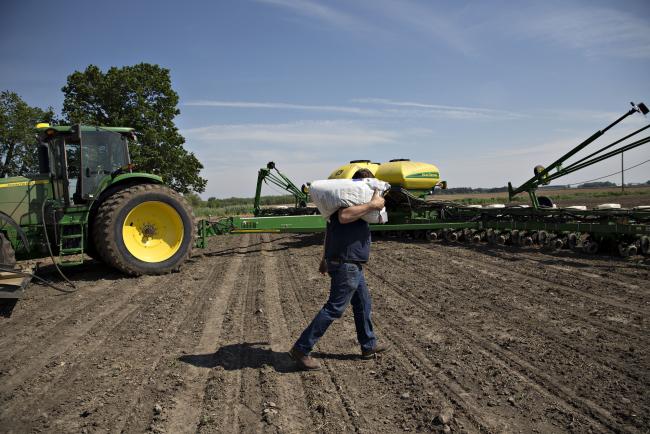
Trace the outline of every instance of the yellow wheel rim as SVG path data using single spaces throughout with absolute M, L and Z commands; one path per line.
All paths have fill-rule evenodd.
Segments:
M 122 234 L 124 243 L 128 251 L 136 258 L 144 262 L 155 263 L 164 261 L 172 257 L 179 249 L 183 240 L 184 226 L 180 215 L 174 208 L 167 204 L 159 201 L 148 201 L 138 205 L 131 210 L 123 223 Z

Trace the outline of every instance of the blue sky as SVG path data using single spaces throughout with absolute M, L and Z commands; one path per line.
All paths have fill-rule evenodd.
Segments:
M 30 105 L 61 107 L 66 76 L 91 64 L 106 68 L 148 62 L 170 68 L 174 89 L 179 93 L 181 114 L 176 120 L 189 148 L 202 160 L 209 183 L 203 197 L 253 196 L 257 169 L 271 160 L 298 183 L 326 177 L 336 167 L 354 158 L 378 161 L 401 158 L 435 163 L 450 186 L 501 186 L 510 181 L 517 185 L 530 177 L 535 164 L 546 164 L 628 110 L 630 101 L 650 103 L 650 1 L 506 1 L 326 0 L 138 1 L 9 1 L 0 5 L 0 88 L 18 92 Z M 557 183 L 584 181 L 620 170 L 620 158 L 575 174 Z M 639 114 L 604 138 L 612 140 L 650 121 Z M 626 167 L 650 159 L 650 145 L 625 154 Z M 650 180 L 650 162 L 626 173 L 626 182 Z

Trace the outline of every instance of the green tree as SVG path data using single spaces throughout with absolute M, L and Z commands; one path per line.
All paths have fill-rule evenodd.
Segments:
M 203 167 L 195 155 L 184 148 L 185 139 L 181 136 L 173 120 L 180 112 L 177 106 L 179 98 L 177 94 L 172 88 L 169 70 L 153 64 L 141 63 L 136 65 L 119 68 L 113 66 L 104 74 L 96 65 L 89 65 L 85 71 L 76 71 L 67 77 L 67 83 L 62 89 L 64 95 L 63 114 L 67 123 L 80 123 L 105 126 L 127 126 L 135 128 L 139 134 L 138 145 L 131 148 L 132 160 L 139 170 L 159 174 L 173 188 L 183 193 L 204 191 L 207 180 L 200 176 L 200 171 Z
M 18 94 L 8 91 L 2 91 L 0 95 L 0 177 L 22 175 L 29 173 L 36 173 L 38 169 L 38 154 L 35 127 L 36 123 L 53 121 L 53 109 L 43 110 L 37 107 L 32 107 L 22 100 Z
M 189 202 L 191 206 L 196 208 L 197 207 L 203 206 L 204 204 L 202 200 L 197 194 L 193 193 L 188 193 L 184 194 L 185 199 Z
M 207 201 L 207 206 L 210 208 L 217 208 L 219 204 L 218 199 L 217 201 L 216 197 L 209 197 Z

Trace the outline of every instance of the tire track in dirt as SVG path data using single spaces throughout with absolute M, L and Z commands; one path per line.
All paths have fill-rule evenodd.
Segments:
M 636 314 L 617 314 L 609 315 L 605 313 L 612 310 L 601 307 L 597 309 L 593 305 L 588 307 L 589 312 L 583 313 L 587 305 L 583 302 L 560 303 L 565 299 L 556 296 L 555 290 L 555 283 L 549 282 L 545 289 L 540 288 L 539 292 L 532 292 L 524 291 L 524 294 L 517 294 L 532 303 L 540 298 L 536 295 L 541 292 L 546 300 L 555 302 L 549 305 L 546 311 L 550 311 L 550 307 L 556 310 L 563 311 L 568 317 L 572 317 L 592 326 L 594 330 L 605 330 L 620 338 L 621 336 L 625 337 L 629 340 L 639 341 L 644 339 L 644 330 L 645 326 L 643 316 Z M 499 276 L 481 267 L 479 262 L 474 262 L 470 260 L 462 261 L 452 260 L 448 262 L 466 271 L 468 268 L 486 276 L 503 280 L 503 276 Z M 627 325 L 627 328 L 620 327 L 621 323 Z M 611 324 L 615 320 L 616 324 Z
M 550 402 L 561 400 L 560 405 L 570 412 L 577 410 L 595 426 L 604 432 L 610 430 L 621 432 L 627 431 L 624 426 L 620 425 L 614 416 L 609 412 L 588 399 L 577 396 L 568 388 L 559 384 L 548 375 L 544 373 L 525 360 L 509 351 L 501 349 L 495 344 L 487 340 L 471 330 L 459 329 L 457 325 L 444 318 L 440 317 L 437 312 L 422 304 L 420 300 L 412 296 L 375 271 L 370 271 L 374 276 L 383 281 L 386 287 L 401 299 L 411 303 L 407 307 L 417 309 L 430 316 L 437 316 L 438 320 L 446 327 L 447 333 L 454 333 L 456 339 L 465 340 L 474 344 L 484 356 L 491 358 L 494 362 L 526 382 Z
M 650 275 L 650 267 L 639 263 L 630 263 L 628 259 L 598 255 L 587 255 L 575 252 L 555 252 L 551 254 L 540 248 L 524 248 L 518 247 L 514 248 L 492 249 L 484 245 L 480 245 L 476 247 L 478 252 L 506 260 L 510 260 L 522 258 L 540 268 L 547 267 L 561 269 L 565 267 L 572 272 L 590 278 L 597 278 L 611 285 L 620 286 L 630 289 L 644 288 Z M 630 284 L 608 276 L 612 273 L 623 276 L 637 282 L 639 284 Z M 594 273 L 586 272 L 585 268 L 593 269 Z M 548 255 L 542 261 L 538 257 L 544 255 Z
M 33 343 L 29 347 L 27 351 L 14 353 L 19 359 L 19 370 L 5 380 L 0 388 L 2 393 L 0 400 L 4 400 L 19 385 L 29 378 L 35 378 L 51 360 L 62 356 L 81 339 L 91 333 L 96 343 L 109 336 L 111 331 L 117 327 L 106 327 L 110 323 L 119 324 L 136 310 L 137 305 L 132 302 L 144 288 L 139 287 L 134 291 L 130 292 L 126 291 L 120 294 L 121 298 L 105 309 L 103 296 L 94 306 L 92 311 L 82 308 L 77 310 L 79 318 L 81 312 L 86 312 L 85 317 L 88 321 L 78 324 L 74 321 L 65 320 L 58 324 L 55 333 L 51 334 L 46 331 Z M 31 362 L 25 363 L 25 359 Z M 48 340 L 47 344 L 43 341 Z
M 241 368 L 241 352 L 236 345 L 229 350 L 227 354 L 223 354 L 223 348 L 229 345 L 224 345 L 231 338 L 236 331 L 233 316 L 236 312 L 241 310 L 243 302 L 242 281 L 246 279 L 245 273 L 249 268 L 243 268 L 240 278 L 237 282 L 226 303 L 226 308 L 223 316 L 221 332 L 217 341 L 220 348 L 214 356 L 215 361 L 207 365 L 212 367 L 204 386 L 203 400 L 200 410 L 201 414 L 197 431 L 201 433 L 220 432 L 228 432 L 235 429 L 232 425 L 233 416 L 227 417 L 227 413 L 231 413 L 235 411 L 232 407 L 236 405 L 235 399 L 235 389 L 239 389 L 239 382 L 234 386 L 232 378 L 235 373 L 225 370 L 225 366 L 233 368 L 237 367 Z M 218 353 L 222 353 L 221 357 L 217 358 Z
M 52 321 L 59 321 L 63 319 L 77 308 L 79 304 L 84 302 L 87 296 L 95 294 L 115 285 L 117 281 L 124 280 L 128 278 L 94 261 L 67 272 L 68 276 L 78 287 L 74 292 L 62 293 L 35 280 L 30 283 L 25 290 L 26 294 L 15 307 L 10 318 L 0 318 L 0 347 L 4 347 L 9 341 L 13 343 L 24 335 L 31 336 L 34 330 L 40 332 L 44 326 L 50 327 Z M 51 273 L 36 272 L 39 276 L 61 286 L 66 286 L 58 275 Z M 78 275 L 90 272 L 95 279 L 82 278 L 78 281 Z M 9 328 L 13 332 L 9 334 L 4 334 Z M 20 323 L 20 328 L 12 327 Z
M 617 273 L 618 279 L 608 277 L 610 272 L 591 273 L 580 269 L 585 267 L 585 263 L 575 258 L 569 261 L 563 258 L 564 265 L 557 264 L 561 259 L 549 259 L 545 261 L 541 261 L 535 258 L 527 248 L 518 248 L 513 252 L 505 250 L 492 250 L 486 247 L 482 246 L 478 252 L 490 258 L 493 263 L 500 261 L 510 263 L 519 269 L 523 268 L 536 277 L 557 281 L 558 273 L 546 273 L 547 269 L 556 270 L 562 273 L 571 273 L 567 277 L 581 284 L 587 283 L 587 290 L 599 290 L 591 285 L 595 280 L 607 289 L 606 294 L 614 292 L 618 295 L 617 300 L 629 301 L 631 299 L 643 306 L 649 307 L 647 299 L 643 296 L 648 294 L 647 278 L 650 272 L 650 267 L 646 267 L 646 277 L 628 275 L 627 278 L 637 283 L 632 283 L 620 278 L 621 273 Z M 530 264 L 532 267 L 523 267 L 524 263 Z M 581 280 L 575 278 L 580 276 L 585 278 Z M 543 254 L 537 250 L 536 255 Z M 465 252 L 457 254 L 464 256 Z M 646 294 L 643 294 L 643 289 L 646 289 Z M 642 267 L 637 269 L 641 271 Z M 566 284 L 560 281 L 559 283 Z
M 0 421 L 7 421 L 9 426 L 17 424 L 22 427 L 18 431 L 26 430 L 41 421 L 23 417 L 24 408 L 31 408 L 44 412 L 51 399 L 50 390 L 63 383 L 54 393 L 60 397 L 65 395 L 67 391 L 66 385 L 81 377 L 85 374 L 83 367 L 86 362 L 86 357 L 104 344 L 127 318 L 133 318 L 139 306 L 136 299 L 139 295 L 155 288 L 156 283 L 152 281 L 148 286 L 138 286 L 135 292 L 125 292 L 122 298 L 108 310 L 103 312 L 100 317 L 95 317 L 91 319 L 93 326 L 83 328 L 84 334 L 79 329 L 70 335 L 62 334 L 63 346 L 60 341 L 51 342 L 43 356 L 35 358 L 33 363 L 9 378 L 11 382 L 3 383 L 3 398 L 9 400 L 3 406 Z M 22 394 L 11 393 L 18 384 L 22 390 L 28 391 L 37 390 L 36 394 L 30 393 L 23 398 Z M 53 405 L 57 405 L 58 401 L 55 398 Z M 115 316 L 111 316 L 112 312 L 117 312 Z M 58 362 L 65 358 L 66 362 Z
M 24 353 L 27 348 L 33 348 L 39 346 L 42 341 L 50 339 L 52 330 L 65 333 L 66 328 L 76 328 L 79 317 L 89 313 L 89 309 L 102 305 L 115 296 L 113 292 L 118 284 L 114 281 L 103 281 L 99 285 L 88 287 L 79 285 L 77 292 L 55 297 L 55 302 L 50 302 L 51 297 L 44 298 L 37 304 L 30 306 L 29 311 L 19 304 L 21 311 L 28 312 L 37 318 L 31 318 L 24 315 L 11 318 L 1 323 L 3 328 L 3 333 L 8 332 L 0 341 L 0 347 L 9 349 L 0 356 L 0 366 L 6 366 L 18 353 L 23 361 L 25 357 Z M 81 295 L 80 291 L 83 291 L 83 300 L 74 299 Z M 117 287 L 118 292 L 124 289 Z
M 387 321 L 386 326 L 391 325 L 392 327 L 384 327 L 385 331 L 383 335 L 392 345 L 395 351 L 390 356 L 396 358 L 402 367 L 406 369 L 413 369 L 417 374 L 417 380 L 429 390 L 434 390 L 438 401 L 451 403 L 455 409 L 455 417 L 466 430 L 471 426 L 478 432 L 497 433 L 506 431 L 506 426 L 496 417 L 486 413 L 472 396 L 471 392 L 463 387 L 460 383 L 452 379 L 440 369 L 436 370 L 431 367 L 431 361 L 415 346 L 393 332 L 394 323 Z
M 176 395 L 171 398 L 172 406 L 167 415 L 167 422 L 163 426 L 163 431 L 174 433 L 184 433 L 195 432 L 200 424 L 201 406 L 204 400 L 205 384 L 211 371 L 204 366 L 197 366 L 187 362 L 180 375 L 183 381 L 183 388 Z M 217 288 L 214 298 L 206 313 L 204 324 L 198 344 L 191 350 L 197 354 L 212 353 L 216 352 L 219 336 L 221 332 L 224 313 L 226 309 L 228 300 L 235 289 L 236 281 L 240 274 L 243 259 L 242 255 L 236 255 L 229 266 L 226 274 L 221 282 L 215 282 L 212 275 L 204 285 L 216 284 Z M 221 261 L 223 258 L 216 258 L 211 261 Z M 242 236 L 242 242 L 247 240 Z M 243 242 L 238 248 L 243 248 Z
M 472 305 L 467 307 L 468 311 L 472 311 L 475 306 L 482 306 L 484 313 L 489 315 L 496 311 L 500 311 L 500 317 L 494 320 L 497 324 L 506 319 L 510 322 L 514 321 L 518 323 L 515 328 L 524 332 L 532 325 L 536 325 L 535 332 L 550 338 L 550 343 L 559 343 L 584 355 L 582 360 L 587 364 L 592 364 L 594 360 L 593 347 L 585 348 L 581 339 L 572 340 L 567 344 L 566 336 L 554 331 L 558 328 L 550 313 L 557 309 L 551 309 L 528 296 L 522 299 L 529 299 L 528 306 L 523 303 L 516 303 L 510 291 L 492 290 L 492 285 L 485 285 L 472 273 L 467 273 L 468 264 L 453 260 L 446 262 L 445 272 L 452 276 L 458 276 L 463 275 L 462 284 L 471 287 L 486 287 L 488 297 L 482 296 L 473 300 Z M 630 368 L 630 360 L 617 360 L 612 353 L 616 351 L 627 352 L 629 345 L 633 339 L 641 348 L 630 355 L 641 365 L 647 365 L 648 361 L 643 350 L 643 344 L 646 340 L 646 336 L 621 331 L 620 327 L 616 328 L 606 326 L 587 315 L 576 314 L 574 310 L 565 310 L 567 316 L 578 318 L 593 326 L 592 335 L 600 334 L 603 328 L 609 330 L 614 336 L 608 336 L 606 340 L 601 337 L 601 342 L 608 342 L 612 345 L 617 345 L 616 349 L 604 354 L 600 353 L 595 356 L 595 360 L 607 371 L 613 369 L 625 375 L 636 377 L 640 372 L 627 372 Z M 405 271 L 411 274 L 418 274 L 423 258 L 409 257 L 401 261 Z M 447 295 L 452 296 L 458 288 L 449 286 L 444 278 L 439 278 L 437 282 L 437 287 L 446 291 Z M 617 348 L 621 345 L 620 338 L 621 334 L 629 337 L 625 348 Z M 385 256 L 379 255 L 378 260 L 385 267 L 389 266 L 388 260 Z M 573 323 L 574 330 L 585 330 L 581 323 Z M 484 269 L 469 265 L 471 269 L 480 272 Z M 569 327 L 565 324 L 562 331 L 565 335 Z M 612 364 L 612 359 L 624 365 Z M 493 303 L 492 298 L 497 299 L 500 303 Z M 544 321 L 539 320 L 540 315 L 544 317 Z M 457 308 L 457 302 L 452 305 Z
M 136 308 L 122 319 L 107 327 L 101 327 L 91 341 L 79 345 L 66 357 L 73 360 L 56 378 L 46 383 L 46 389 L 51 389 L 56 385 L 64 384 L 52 393 L 44 393 L 45 399 L 33 397 L 37 404 L 34 408 L 42 408 L 56 417 L 53 422 L 51 417 L 43 423 L 50 427 L 54 423 L 63 431 L 87 421 L 79 418 L 79 407 L 85 407 L 84 414 L 94 415 L 86 420 L 94 423 L 103 422 L 113 426 L 120 423 L 126 413 L 119 409 L 127 403 L 128 399 L 108 404 L 118 398 L 111 390 L 118 390 L 131 398 L 134 394 L 128 394 L 127 390 L 133 391 L 137 384 L 141 384 L 145 375 L 135 375 L 135 381 L 127 375 L 136 371 L 146 372 L 151 351 L 155 351 L 157 345 L 151 345 L 149 324 L 157 322 L 156 314 L 165 322 L 167 316 L 156 310 L 167 294 L 165 289 L 176 286 L 171 299 L 190 300 L 182 297 L 186 289 L 183 284 L 186 275 L 180 273 L 167 276 L 149 276 L 132 280 L 141 284 L 136 286 L 134 296 L 130 297 L 131 293 L 125 293 Z M 67 391 L 73 385 L 79 387 L 77 399 L 71 399 Z M 133 342 L 139 344 L 142 339 L 147 339 L 147 345 L 138 347 L 133 353 Z M 197 264 L 187 264 L 186 273 L 196 272 Z M 106 366 L 112 364 L 113 375 L 107 375 Z M 115 410 L 119 416 L 111 415 L 105 417 L 102 422 L 101 417 Z M 28 421 L 28 426 L 32 426 L 40 421 Z M 159 332 L 158 340 L 163 341 L 163 333 Z M 87 385 L 88 377 L 94 380 Z M 139 356 L 138 352 L 143 353 L 144 357 Z M 161 292 L 161 283 L 165 286 Z M 122 384 L 114 389 L 115 384 Z M 118 375 L 121 371 L 127 373 Z
M 527 291 L 519 291 L 518 295 L 530 300 L 536 293 L 546 294 L 543 289 L 553 285 L 553 289 L 558 285 L 562 285 L 552 281 L 547 281 L 533 276 L 522 278 L 521 273 L 507 269 L 501 264 L 495 264 L 491 262 L 486 263 L 466 256 L 456 256 L 461 262 L 454 263 L 454 260 L 449 261 L 449 256 L 444 256 L 449 252 L 439 252 L 433 249 L 421 248 L 416 249 L 419 251 L 436 257 L 438 261 L 444 261 L 447 267 L 455 265 L 458 276 L 466 276 L 467 272 L 467 265 L 462 262 L 465 261 L 471 267 L 479 272 L 493 278 L 502 279 L 507 275 L 512 282 L 525 282 L 526 278 L 539 284 L 526 286 Z M 641 326 L 633 323 L 629 324 L 640 332 L 629 331 L 618 326 L 611 326 L 600 321 L 588 314 L 581 313 L 580 310 L 584 310 L 584 299 L 578 294 L 577 302 L 569 305 L 575 309 L 567 310 L 567 306 L 558 304 L 556 308 L 566 311 L 568 315 L 572 316 L 592 325 L 596 328 L 604 328 L 615 334 L 626 336 L 627 338 L 639 340 L 644 338 L 645 332 L 639 330 Z M 516 285 L 511 285 L 512 290 L 519 290 L 522 288 Z M 497 271 L 490 271 L 485 267 L 496 267 Z M 636 316 L 642 321 L 645 315 Z M 588 310 L 592 311 L 594 306 L 590 306 Z M 605 306 L 614 307 L 606 303 Z M 571 294 L 576 293 L 570 290 Z M 581 309 L 577 311 L 576 307 Z M 530 291 L 531 287 L 534 291 Z
M 645 368 L 650 362 L 647 350 L 647 336 L 635 336 L 634 342 L 621 339 L 619 330 L 613 329 L 613 337 L 602 332 L 603 326 L 589 317 L 595 328 L 587 333 L 572 333 L 571 330 L 588 331 L 580 322 L 566 324 L 563 317 L 572 317 L 573 310 L 559 309 L 567 312 L 552 317 L 556 308 L 549 309 L 548 304 L 532 298 L 527 310 L 520 307 L 527 305 L 511 295 L 511 285 L 488 285 L 462 264 L 456 268 L 445 267 L 436 278 L 436 291 L 442 291 L 445 308 L 438 314 L 463 320 L 465 327 L 477 329 L 479 334 L 490 333 L 492 340 L 529 361 L 531 356 L 546 355 L 547 360 L 537 357 L 532 358 L 543 365 L 542 372 L 553 371 L 560 383 L 575 380 L 574 374 L 579 376 L 575 393 L 602 402 L 620 417 L 620 396 L 632 398 L 629 405 L 631 414 L 644 415 L 643 398 L 639 383 L 646 386 L 650 384 L 650 376 Z M 420 276 L 421 264 L 427 260 L 416 255 L 401 261 L 405 275 Z M 419 299 L 428 297 L 426 284 L 417 291 Z M 447 284 L 450 275 L 458 284 L 454 286 Z M 635 424 L 643 423 L 643 416 L 637 416 Z M 389 261 L 385 255 L 380 255 L 379 261 Z M 458 297 L 453 294 L 465 293 L 469 297 Z M 491 327 L 486 330 L 486 323 Z
M 593 294 L 587 291 L 569 286 L 561 281 L 557 280 L 554 275 L 547 275 L 543 278 L 538 277 L 528 269 L 524 268 L 513 262 L 509 263 L 507 267 L 495 261 L 493 256 L 486 255 L 482 259 L 499 267 L 501 274 L 518 275 L 523 275 L 532 281 L 542 285 L 546 285 L 551 282 L 560 290 L 570 293 L 576 296 L 586 298 L 601 304 L 605 304 L 609 306 L 631 311 L 646 317 L 650 316 L 650 310 L 642 307 L 638 307 L 609 296 Z M 473 263 L 485 266 L 485 264 L 474 259 L 453 249 L 446 249 L 445 253 L 450 253 L 456 256 Z M 432 251 L 432 249 L 413 243 L 409 247 L 428 251 Z
M 229 298 L 219 340 L 220 345 L 216 365 L 206 383 L 201 420 L 198 432 L 221 432 L 238 433 L 243 428 L 254 432 L 261 431 L 263 426 L 261 417 L 262 399 L 259 395 L 261 389 L 258 370 L 249 368 L 256 362 L 248 349 L 263 343 L 258 340 L 260 334 L 259 321 L 255 314 L 258 309 L 257 296 L 261 281 L 260 268 L 260 252 L 250 250 L 252 235 L 245 235 L 247 242 L 242 278 Z M 253 395 L 251 400 L 244 399 L 245 388 L 250 388 Z M 254 408 L 261 409 L 257 413 Z M 254 342 L 248 342 L 250 337 Z
M 176 358 L 179 348 L 186 340 L 185 333 L 198 323 L 209 336 L 213 332 L 205 326 L 213 319 L 205 315 L 218 299 L 220 287 L 219 281 L 227 277 L 231 269 L 238 269 L 237 264 L 241 262 L 241 257 L 237 254 L 248 239 L 243 237 L 230 258 L 218 257 L 213 260 L 203 261 L 203 266 L 209 270 L 206 278 L 196 280 L 200 282 L 198 291 L 192 291 L 191 301 L 185 310 L 179 313 L 165 329 L 169 331 L 161 343 L 160 350 L 153 353 L 159 355 L 152 362 L 148 371 L 152 374 L 149 379 L 141 382 L 134 392 L 130 393 L 130 399 L 127 403 L 127 416 L 119 419 L 113 427 L 114 432 L 139 432 L 148 429 L 160 431 L 159 423 L 162 416 L 168 419 L 167 414 L 158 415 L 154 414 L 151 421 L 152 410 L 156 401 L 161 401 L 161 390 L 150 390 L 148 384 L 152 382 L 164 386 L 166 378 L 173 378 L 177 390 L 182 379 L 181 368 L 178 364 Z M 170 391 L 166 390 L 164 394 L 168 395 Z M 169 396 L 164 397 L 169 400 Z
M 270 337 L 270 343 L 274 365 L 284 372 L 290 372 L 295 370 L 295 365 L 289 358 L 286 353 L 291 344 L 291 337 L 282 305 L 279 290 L 281 280 L 278 271 L 279 264 L 275 252 L 269 252 L 265 244 L 262 253 L 265 282 L 263 294 L 264 310 L 268 319 L 268 329 Z M 307 432 L 313 425 L 312 415 L 306 404 L 305 386 L 300 374 L 285 374 L 281 377 L 272 374 L 269 379 L 272 384 L 270 388 L 275 391 L 280 410 L 277 425 L 278 431 L 282 433 L 300 433 Z M 265 243 L 270 243 L 270 236 L 266 233 L 262 238 Z

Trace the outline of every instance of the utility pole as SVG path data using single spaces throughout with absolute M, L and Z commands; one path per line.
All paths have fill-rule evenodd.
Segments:
M 625 190 L 624 177 L 624 161 L 623 152 L 621 152 L 621 186 L 622 192 L 623 194 Z

